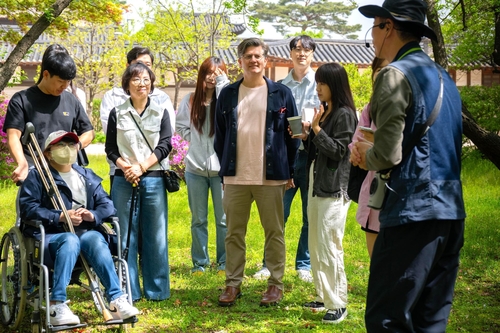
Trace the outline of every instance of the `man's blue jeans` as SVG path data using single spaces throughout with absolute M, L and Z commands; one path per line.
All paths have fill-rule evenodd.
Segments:
M 290 210 L 294 197 L 298 190 L 300 190 L 302 205 L 302 226 L 296 254 L 295 267 L 296 270 L 304 270 L 311 271 L 310 257 L 308 245 L 308 232 L 309 226 L 307 214 L 308 197 L 307 176 L 307 152 L 304 150 L 299 150 L 297 155 L 294 173 L 294 182 L 295 188 L 291 188 L 286 191 L 284 197 L 284 223 L 286 224 L 290 214 Z M 266 267 L 265 262 L 263 259 L 263 266 Z
M 225 239 L 227 231 L 226 221 L 222 204 L 222 198 L 223 194 L 221 180 L 219 176 L 214 177 L 202 176 L 192 173 L 186 171 L 185 176 L 188 192 L 188 196 L 189 206 L 192 214 L 191 225 L 192 244 L 191 251 L 193 266 L 193 271 L 203 270 L 210 265 L 210 260 L 208 252 L 208 203 L 209 189 L 211 192 L 216 228 L 216 257 L 218 269 L 222 270 L 225 269 L 226 256 L 225 245 Z
M 139 228 L 141 228 L 142 240 L 142 271 L 144 295 L 149 300 L 164 300 L 170 297 L 169 263 L 168 256 L 167 225 L 168 221 L 167 210 L 168 205 L 165 185 L 162 177 L 147 176 L 141 178 L 136 201 L 136 209 L 133 213 L 130 234 L 130 241 L 127 261 L 128 265 L 133 299 L 137 300 L 141 298 L 141 291 L 139 279 L 138 254 L 138 242 Z M 132 185 L 122 176 L 115 175 L 113 180 L 112 199 L 116 209 L 119 220 L 121 234 L 122 248 L 126 248 L 127 235 L 129 231 L 129 221 L 132 192 Z
M 113 300 L 122 295 L 118 278 L 108 245 L 103 236 L 98 231 L 90 230 L 79 236 L 68 232 L 56 234 L 47 235 L 48 247 L 51 257 L 54 261 L 54 269 L 51 301 L 58 301 L 62 302 L 66 301 L 67 296 L 66 289 L 70 281 L 72 272 L 81 250 L 81 252 L 88 263 L 94 270 L 105 288 L 106 295 L 109 301 Z

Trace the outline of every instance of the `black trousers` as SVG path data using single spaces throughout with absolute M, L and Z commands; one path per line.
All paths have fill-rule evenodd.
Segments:
M 463 245 L 464 225 L 464 220 L 431 220 L 429 221 L 410 223 L 394 227 L 382 228 L 375 243 L 371 262 L 365 318 L 367 332 L 445 332 L 447 322 L 451 307 L 459 263 L 459 252 Z

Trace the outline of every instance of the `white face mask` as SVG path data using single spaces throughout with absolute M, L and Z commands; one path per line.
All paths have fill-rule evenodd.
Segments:
M 51 155 L 53 160 L 57 163 L 61 165 L 71 165 L 75 163 L 77 159 L 77 149 L 66 146 L 55 150 L 51 150 Z

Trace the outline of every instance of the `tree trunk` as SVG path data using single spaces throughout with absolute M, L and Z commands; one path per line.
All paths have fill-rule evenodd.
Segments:
M 495 29 L 494 50 L 492 56 L 493 62 L 494 62 L 493 66 L 500 66 L 500 5 L 496 5 L 495 7 L 494 5 L 494 13 L 495 23 L 494 21 Z
M 427 0 L 428 5 L 427 14 L 427 18 L 429 27 L 433 29 L 437 36 L 438 41 L 432 41 L 433 51 L 435 62 L 442 66 L 443 68 L 447 68 L 448 66 L 446 50 L 438 15 L 434 0 Z
M 42 15 L 22 38 L 11 53 L 0 70 L 0 91 L 3 90 L 14 73 L 16 68 L 29 49 L 36 41 L 43 32 L 50 26 L 51 22 L 61 14 L 66 7 L 70 4 L 72 0 L 56 0 L 51 7 L 52 11 Z
M 500 168 L 500 137 L 496 133 L 487 131 L 479 126 L 465 106 L 462 102 L 462 109 L 463 131 L 464 135 L 471 140 L 484 156 L 490 160 L 499 170 Z
M 472 141 L 472 143 L 500 170 L 500 137 L 495 133 L 487 131 L 479 126 L 463 103 L 462 105 L 463 134 Z M 432 41 L 434 57 L 436 62 L 443 67 L 447 69 L 447 55 L 438 15 L 437 11 L 435 8 L 435 0 L 426 0 L 428 5 L 427 18 L 429 26 L 433 29 L 437 36 L 438 42 Z
M 177 79 L 175 83 L 175 88 L 174 99 L 173 104 L 174 110 L 177 110 L 178 103 L 180 91 L 183 80 L 180 78 Z

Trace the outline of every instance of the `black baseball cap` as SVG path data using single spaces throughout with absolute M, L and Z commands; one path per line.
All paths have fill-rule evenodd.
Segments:
M 374 5 L 368 5 L 362 6 L 358 9 L 364 16 L 369 18 L 380 17 L 389 18 L 398 22 L 401 23 L 402 30 L 417 33 L 421 36 L 425 36 L 437 42 L 437 37 L 434 31 L 425 24 L 427 5 L 423 0 L 385 0 L 382 6 Z

